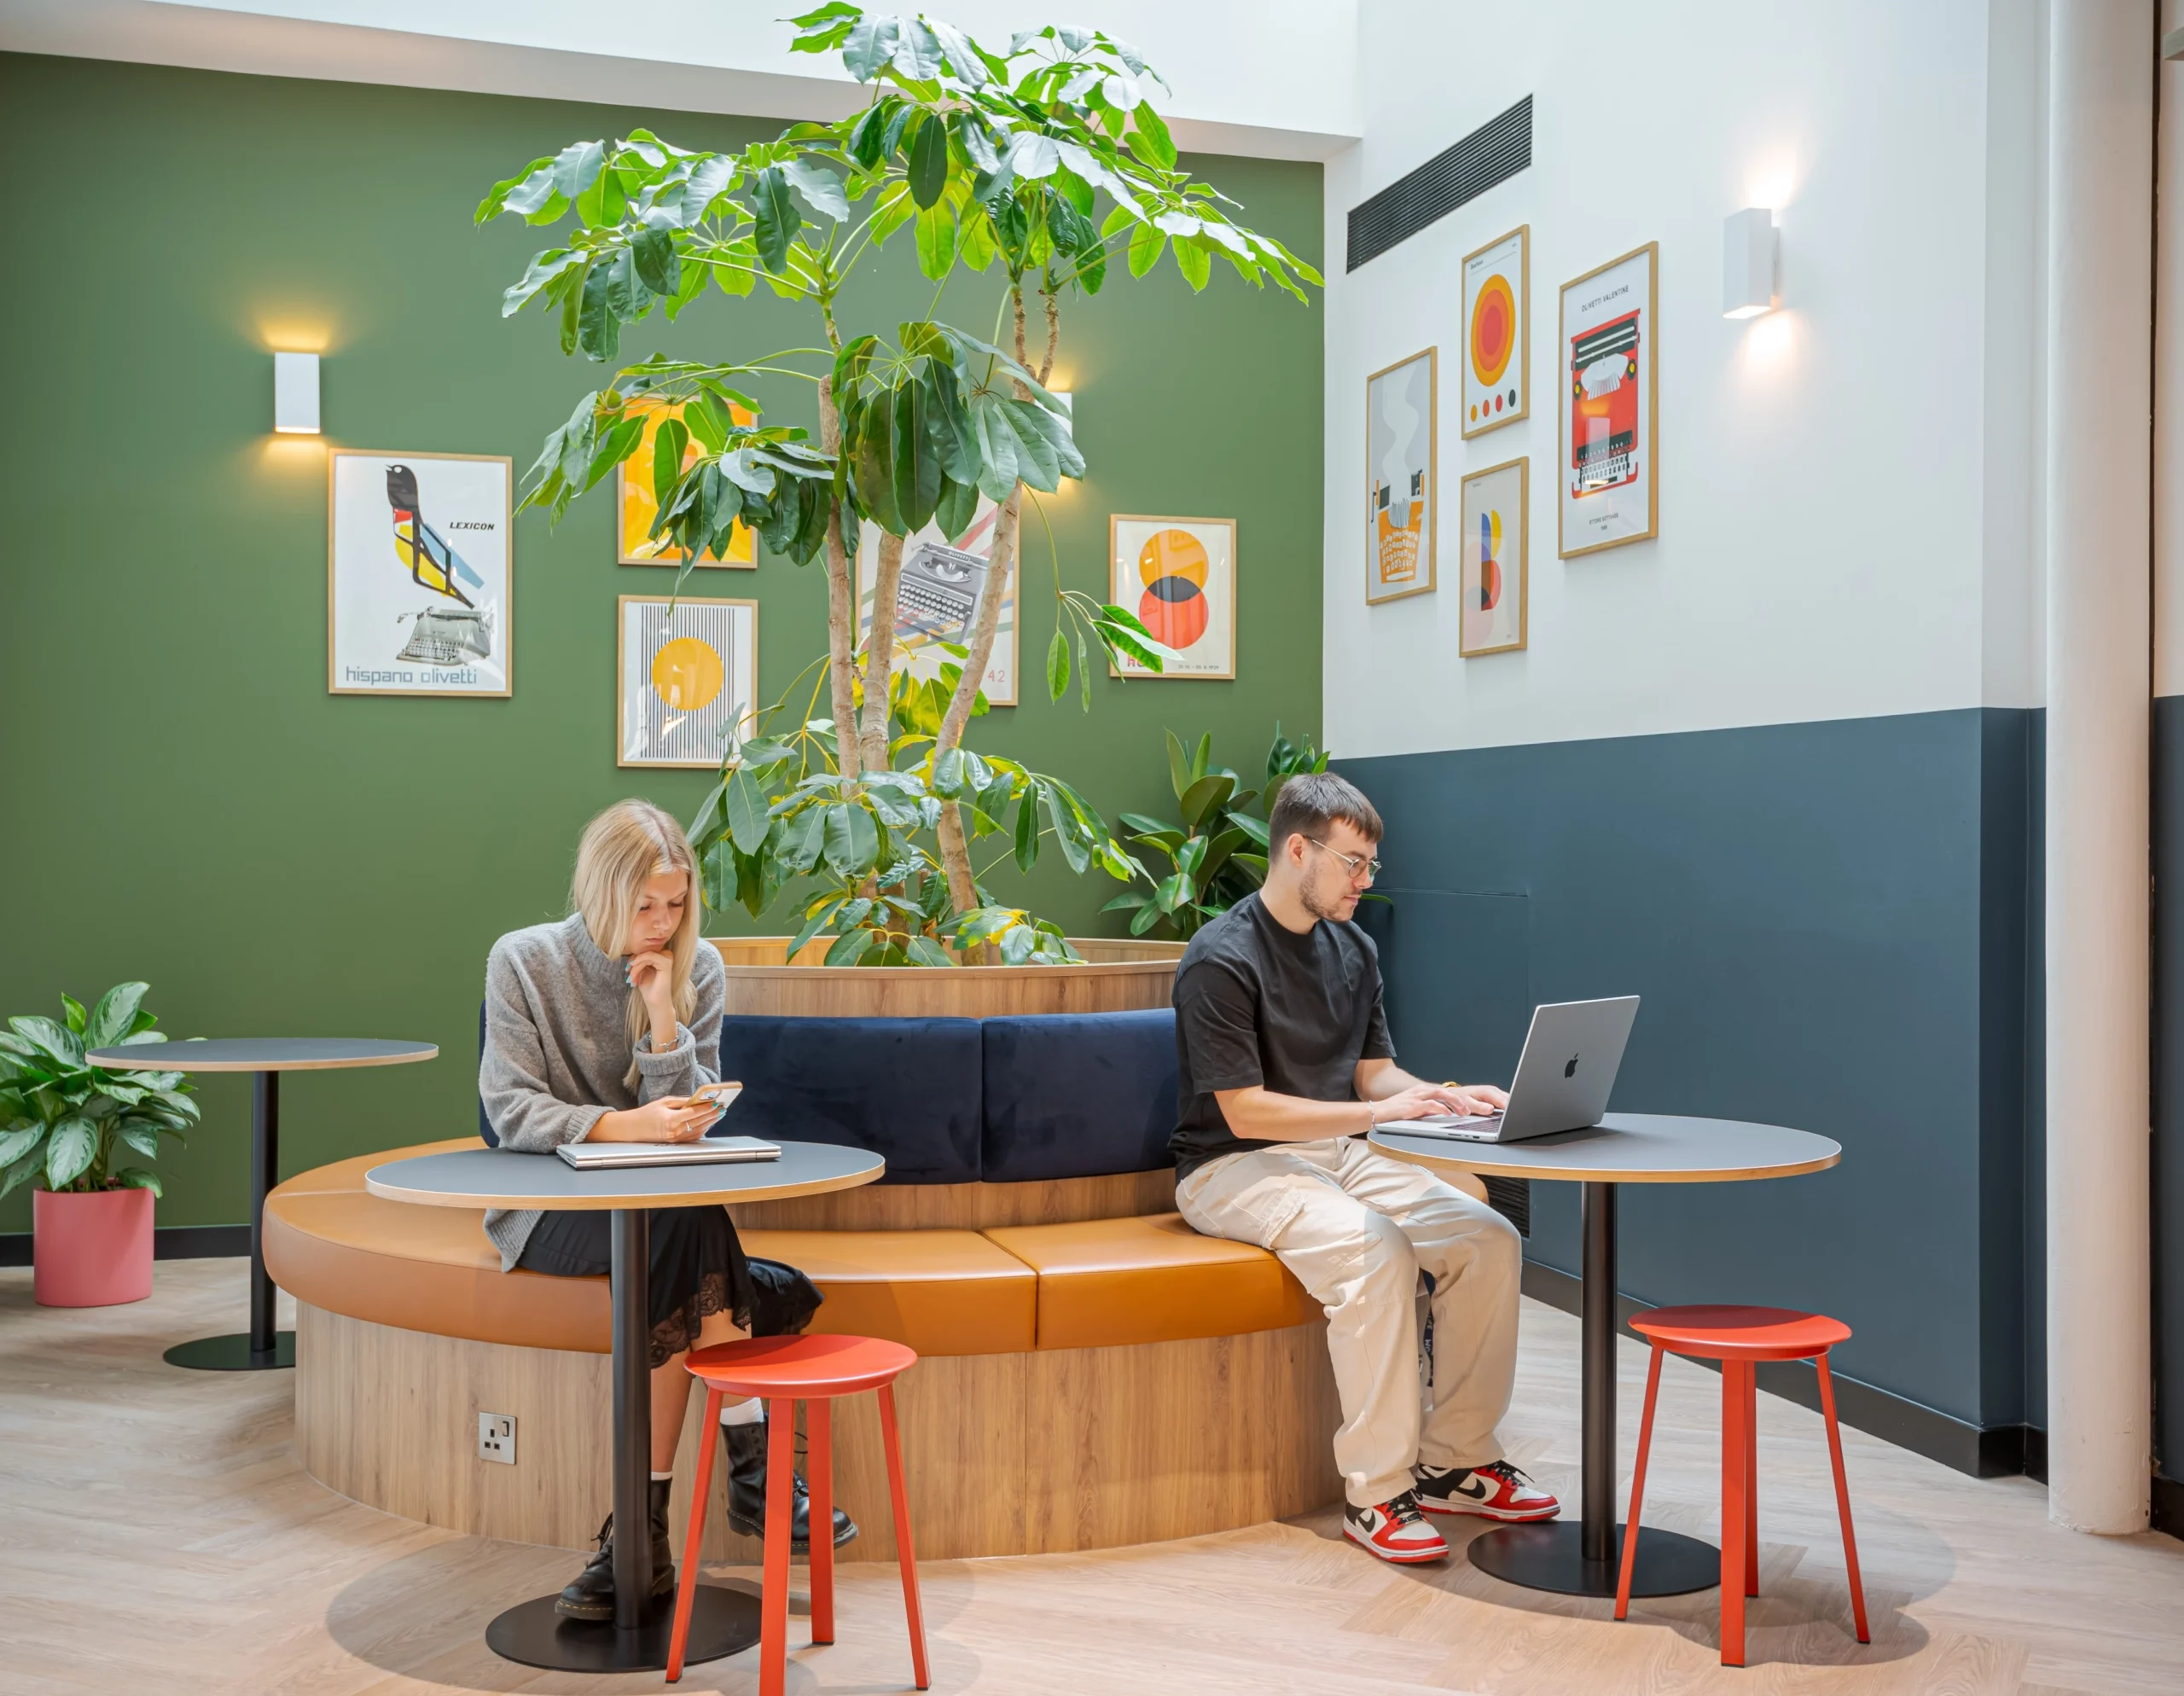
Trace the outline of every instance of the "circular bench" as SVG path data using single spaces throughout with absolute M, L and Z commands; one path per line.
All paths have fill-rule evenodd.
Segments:
M 1340 1417 L 1319 1310 L 1274 1257 L 1252 1246 L 1199 1237 L 1167 1211 L 1172 1173 L 1156 1171 L 1019 1182 L 901 1185 L 734 1210 L 748 1252 L 801 1267 L 827 1297 L 811 1329 L 888 1338 L 915 1349 L 921 1361 L 897 1387 L 918 1553 L 931 1559 L 1095 1548 L 1199 1534 L 1300 1513 L 1340 1499 L 1328 1446 Z M 594 1536 L 608 1500 L 609 1307 L 606 1281 L 502 1272 L 478 1213 L 388 1202 L 363 1191 L 366 1169 L 407 1155 L 477 1145 L 467 1137 L 346 1160 L 292 1177 L 269 1197 L 264 1225 L 267 1267 L 299 1303 L 296 1423 L 304 1467 L 340 1494 L 405 1518 L 497 1538 L 581 1548 Z M 835 1437 L 838 1497 L 864 1525 L 859 1558 L 892 1559 L 876 1414 L 861 1403 L 845 1406 Z M 489 1412 L 517 1420 L 514 1466 L 477 1458 L 477 1416 Z M 718 1510 L 709 1514 L 706 1559 L 756 1562 L 760 1545 L 730 1534 Z

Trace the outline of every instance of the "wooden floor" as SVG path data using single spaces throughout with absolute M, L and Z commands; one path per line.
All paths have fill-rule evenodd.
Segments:
M 1024 1696 L 1309 1691 L 1318 1696 L 1390 1696 L 1390 1693 L 1939 1693 L 2026 1696 L 2184 1691 L 2184 1544 L 2160 1536 L 2088 1539 L 2048 1525 L 2042 1490 L 2024 1479 L 1978 1483 L 1856 1433 L 1845 1432 L 1875 1641 L 1853 1641 L 1818 1416 L 1760 1397 L 1762 1583 L 1743 1672 L 1717 1666 L 1713 1593 L 1639 1606 L 1618 1626 L 1606 1603 L 1563 1601 L 1500 1585 L 1456 1558 L 1438 1570 L 1391 1570 L 1342 1542 L 1336 1516 L 1101 1554 L 933 1563 L 923 1569 L 936 1690 Z M 305 1478 L 293 1461 L 288 1375 L 189 1374 L 165 1368 L 158 1352 L 171 1341 L 235 1327 L 245 1310 L 242 1262 L 162 1262 L 150 1302 L 75 1313 L 35 1307 L 27 1270 L 0 1270 L 0 1687 L 10 1696 L 110 1689 L 169 1693 L 616 1691 L 665 1688 L 657 1678 L 581 1679 L 502 1664 L 483 1647 L 483 1625 L 503 1605 L 558 1588 L 573 1568 L 566 1552 L 487 1542 L 417 1526 L 350 1503 Z M 869 1563 L 845 1569 L 839 1644 L 813 1651 L 793 1621 L 792 1696 L 904 1689 L 909 1676 L 894 1569 Z M 1526 1303 L 1518 1398 L 1504 1431 L 1513 1456 L 1569 1501 L 1576 1493 L 1576 1321 Z M 1672 1362 L 1665 1379 L 1648 1521 L 1714 1536 L 1718 1379 Z M 690 1670 L 683 1691 L 754 1693 L 755 1652 Z M 1642 1356 L 1627 1343 L 1622 1362 L 1627 1469 L 1642 1381 Z

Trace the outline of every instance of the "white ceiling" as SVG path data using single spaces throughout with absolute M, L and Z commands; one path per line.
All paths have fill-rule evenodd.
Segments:
M 802 9 L 794 0 L 652 0 L 612 9 L 585 0 L 234 0 L 188 5 L 171 0 L 0 0 L 0 49 L 269 74 L 795 119 L 837 117 L 856 108 L 864 96 L 833 58 L 789 55 L 783 15 Z M 1162 106 L 1180 144 L 1193 150 L 1283 159 L 1327 159 L 1352 143 L 1360 131 L 1356 0 L 1070 0 L 1065 20 L 1098 26 L 1143 52 L 1176 90 Z M 954 0 L 944 15 L 992 46 L 1017 29 L 1058 20 L 1046 0 Z

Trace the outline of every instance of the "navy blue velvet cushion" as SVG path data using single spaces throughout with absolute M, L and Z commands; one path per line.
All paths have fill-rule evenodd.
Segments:
M 483 1100 L 480 1089 L 478 1110 L 479 1135 L 484 1141 L 491 1147 L 499 1147 L 499 1139 L 491 1123 Z M 481 1073 L 486 1038 L 486 1004 L 481 1000 L 479 1020 L 479 1062 Z
M 1173 1166 L 1167 1142 L 1176 1124 L 1178 1072 L 1173 1010 L 1159 1010 L 989 1018 L 984 1021 L 984 1176 L 988 1182 L 1023 1182 L 1138 1172 Z
M 723 1133 L 855 1147 L 880 1154 L 888 1164 L 882 1182 L 951 1184 L 980 1179 L 980 1022 L 967 1018 L 813 1018 L 730 1016 L 722 1021 L 720 1074 L 745 1086 L 721 1125 Z

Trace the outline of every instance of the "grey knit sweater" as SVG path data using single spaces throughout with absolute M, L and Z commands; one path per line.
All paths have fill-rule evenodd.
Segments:
M 603 955 L 578 916 L 506 934 L 493 946 L 486 966 L 485 1033 L 479 1076 L 480 1098 L 502 1147 L 526 1153 L 549 1153 L 565 1143 L 584 1141 L 607 1111 L 628 1109 L 664 1096 L 681 1096 L 718 1078 L 718 1047 L 726 980 L 718 954 L 710 944 L 700 946 L 691 977 L 696 1002 L 691 1025 L 678 1025 L 675 1048 L 655 1054 L 646 1035 L 636 1050 L 640 1086 L 634 1095 L 624 1081 L 632 1054 L 624 1034 L 628 986 L 624 961 Z M 501 1253 L 503 1271 L 513 1269 L 541 1215 L 537 1210 L 495 1210 L 485 1214 L 484 1230 Z

